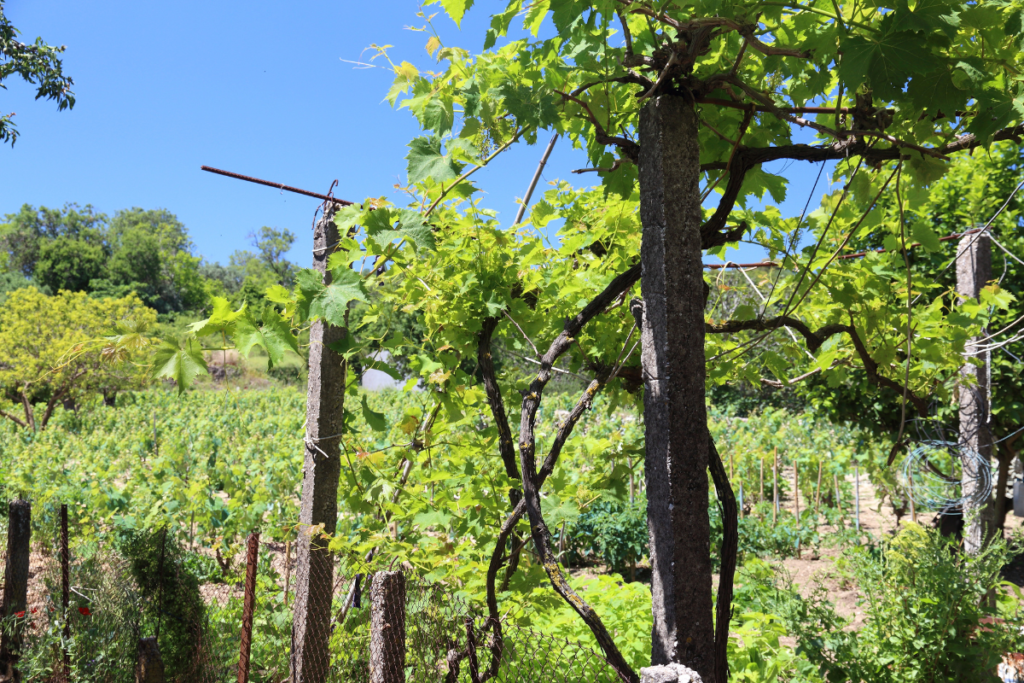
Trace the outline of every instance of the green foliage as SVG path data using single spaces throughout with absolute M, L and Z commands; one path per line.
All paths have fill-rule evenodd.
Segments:
M 166 527 L 159 530 L 124 530 L 118 550 L 128 562 L 128 571 L 138 590 L 141 606 L 138 622 L 141 633 L 156 633 L 159 628 L 159 647 L 167 676 L 172 680 L 192 672 L 200 653 L 206 608 L 200 591 L 198 578 L 190 571 L 185 561 L 186 553 Z
M 96 214 L 90 204 L 81 209 L 76 204 L 67 204 L 61 209 L 37 208 L 24 204 L 16 214 L 6 214 L 4 224 L 0 226 L 0 248 L 5 256 L 5 269 L 22 273 L 25 277 L 33 277 L 41 248 L 46 242 L 64 237 L 72 240 L 84 239 L 93 240 L 102 230 L 107 218 L 104 214 Z
M 638 563 L 649 554 L 649 541 L 645 498 L 630 504 L 599 502 L 582 512 L 573 526 L 566 530 L 571 555 L 569 561 L 577 563 L 585 561 L 593 555 L 608 566 L 612 571 L 623 576 L 630 576 Z
M 807 601 L 790 598 L 772 600 L 772 607 L 783 616 L 793 635 L 797 637 L 800 651 L 815 663 L 827 681 L 866 680 L 885 682 L 985 680 L 983 672 L 993 675 L 1003 653 L 1019 651 L 1024 642 L 1020 633 L 1021 619 L 1018 600 L 1005 596 L 998 598 L 1007 607 L 999 610 L 990 606 L 990 597 L 1002 591 L 999 573 L 1007 558 L 1006 546 L 998 542 L 974 557 L 960 551 L 955 543 L 928 529 L 909 522 L 895 537 L 884 542 L 880 549 L 858 548 L 850 550 L 854 575 L 863 594 L 864 625 L 855 634 L 843 628 L 847 625 L 837 616 L 821 586 Z M 1002 615 L 1006 622 L 991 619 Z
M 12 25 L 3 12 L 3 4 L 0 2 L 0 86 L 6 90 L 5 79 L 16 74 L 29 84 L 36 86 L 36 99 L 56 101 L 59 111 L 73 108 L 76 99 L 71 89 L 74 80 L 63 74 L 61 53 L 65 51 L 65 46 L 56 47 L 46 44 L 40 37 L 32 44 L 25 44 L 16 39 L 21 32 Z M 19 134 L 10 114 L 1 114 L 0 119 L 0 142 L 10 142 L 13 146 Z
M 155 322 L 155 314 L 133 295 L 118 299 L 93 299 L 82 293 L 61 292 L 58 296 L 49 297 L 32 287 L 11 292 L 0 314 L 0 388 L 7 403 L 3 408 L 3 416 L 29 429 L 44 429 L 59 402 L 80 400 L 93 391 L 113 396 L 117 391 L 139 387 L 145 375 L 135 363 L 141 358 L 138 332 L 145 330 Z M 126 334 L 121 335 L 121 350 L 105 354 L 100 350 L 108 347 L 102 336 L 121 325 Z M 45 404 L 41 415 L 37 415 L 35 403 Z M 16 417 L 14 411 L 22 413 L 22 417 Z
M 107 256 L 97 238 L 93 240 L 61 236 L 53 240 L 44 242 L 40 247 L 34 275 L 38 282 L 52 292 L 66 290 L 75 292 L 89 290 L 92 281 L 101 277 L 106 266 Z
M 160 314 L 203 308 L 211 295 L 211 285 L 200 272 L 200 259 L 194 256 L 185 226 L 170 211 L 134 209 L 119 211 L 110 221 L 104 214 L 95 214 L 90 206 L 81 209 L 70 203 L 60 210 L 23 206 L 19 213 L 6 215 L 6 224 L 0 226 L 0 251 L 4 252 L 5 270 L 20 273 L 53 294 L 63 290 L 87 292 L 98 298 L 121 298 L 133 293 Z

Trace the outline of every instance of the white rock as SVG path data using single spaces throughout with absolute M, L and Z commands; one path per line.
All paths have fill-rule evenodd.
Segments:
M 671 664 L 645 668 L 641 669 L 641 683 L 702 683 L 702 679 L 698 673 L 687 667 L 678 663 L 669 663 Z

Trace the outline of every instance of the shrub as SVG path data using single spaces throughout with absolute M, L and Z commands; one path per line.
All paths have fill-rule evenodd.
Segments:
M 815 662 L 828 681 L 870 681 L 878 683 L 993 680 L 1002 653 L 1019 651 L 1024 644 L 1016 601 L 1011 606 L 1006 622 L 998 620 L 993 598 L 1000 584 L 1000 570 L 1008 556 L 1005 544 L 997 542 L 976 557 L 962 553 L 954 542 L 916 524 L 905 524 L 901 532 L 878 548 L 862 547 L 848 550 L 854 572 L 864 596 L 865 624 L 856 635 L 842 630 L 846 624 L 836 614 L 823 587 L 819 586 L 810 599 L 785 598 L 768 607 L 784 617 L 802 652 Z
M 570 563 L 579 564 L 589 561 L 599 561 L 605 564 L 613 571 L 625 576 L 628 569 L 632 570 L 648 553 L 648 535 L 646 499 L 640 499 L 632 503 L 598 502 L 579 515 L 578 520 L 568 532 L 570 557 Z

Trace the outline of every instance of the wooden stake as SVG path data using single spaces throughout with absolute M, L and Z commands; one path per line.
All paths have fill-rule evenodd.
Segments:
M 798 462 L 794 459 L 794 495 L 795 515 L 798 526 L 800 522 L 799 493 Z M 797 541 L 797 555 L 798 559 L 802 557 L 802 551 L 800 545 L 799 535 Z
M 855 470 L 855 516 L 856 530 L 860 532 L 860 508 L 859 485 L 859 465 L 855 464 L 854 468 Z
M 773 497 L 772 520 L 773 528 L 776 524 L 779 505 L 778 476 L 778 465 L 777 446 L 773 450 L 773 466 L 772 470 L 773 478 Z
M 405 683 L 406 652 L 406 587 L 405 576 L 400 572 L 375 572 L 370 590 L 371 606 L 369 683 Z
M 286 540 L 285 545 L 284 572 L 285 570 L 284 589 L 284 605 L 287 609 L 290 584 L 291 562 L 291 553 L 290 540 Z
M 244 596 L 240 642 L 240 653 L 237 672 L 237 683 L 248 683 L 252 636 L 252 630 L 256 596 L 256 588 L 259 536 L 259 532 L 252 532 L 248 538 L 247 545 L 246 570 L 244 588 Z
M 71 665 L 70 652 L 67 647 L 71 637 L 69 608 L 70 588 L 70 563 L 69 540 L 68 509 L 67 504 L 62 504 L 60 508 L 60 556 L 62 581 L 61 585 L 62 589 L 61 597 L 62 617 L 64 621 L 63 636 L 65 645 L 63 653 L 63 669 L 66 682 L 71 680 Z
M 800 516 L 799 497 L 798 463 L 794 459 L 794 495 L 795 515 L 798 521 Z
M 911 514 L 912 521 L 916 523 L 917 519 L 914 497 L 913 496 L 913 486 L 912 477 L 908 481 L 908 497 L 910 506 Z
M 758 502 L 760 503 L 764 501 L 764 473 L 763 469 L 764 461 L 763 455 L 760 459 L 760 465 L 759 488 L 759 497 Z
M 823 463 L 819 461 L 818 475 L 815 498 L 815 521 L 817 521 L 819 513 L 823 470 Z

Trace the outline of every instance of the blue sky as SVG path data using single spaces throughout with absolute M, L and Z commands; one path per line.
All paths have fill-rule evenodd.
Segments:
M 76 107 L 58 114 L 53 103 L 33 100 L 34 89 L 10 78 L 7 91 L 0 91 L 0 110 L 13 113 L 22 136 L 13 149 L 0 147 L 0 215 L 16 211 L 23 203 L 56 207 L 72 201 L 110 214 L 132 206 L 170 209 L 188 226 L 198 253 L 211 261 L 225 262 L 234 249 L 248 248 L 247 236 L 264 225 L 293 230 L 300 238 L 288 257 L 304 266 L 309 260 L 309 228 L 317 200 L 200 172 L 204 164 L 323 193 L 338 178 L 336 196 L 353 200 L 384 195 L 397 198 L 393 186 L 404 179 L 406 144 L 420 131 L 408 111 L 392 109 L 383 99 L 392 80 L 385 69 L 360 69 L 347 62 L 369 58 L 371 44 L 387 44 L 392 58 L 431 68 L 424 48 L 428 35 L 405 27 L 422 27 L 418 3 L 402 0 L 359 3 L 343 0 L 284 3 L 191 2 L 165 3 L 109 1 L 92 3 L 48 0 L 10 0 L 4 10 L 27 42 L 40 35 L 49 43 L 66 45 L 65 72 L 75 78 Z M 517 145 L 475 176 L 487 195 L 486 203 L 509 225 L 549 136 L 541 135 L 536 146 Z M 445 43 L 479 50 L 494 2 L 483 1 L 465 17 L 461 31 L 441 13 L 434 21 Z M 586 164 L 584 154 L 559 141 L 543 179 L 562 178 L 579 185 L 595 181 L 569 172 Z M 785 171 L 791 182 L 784 215 L 800 214 L 818 168 L 798 164 Z M 762 255 L 753 247 L 743 247 L 732 258 L 759 261 Z M 826 188 L 826 172 L 811 208 Z

